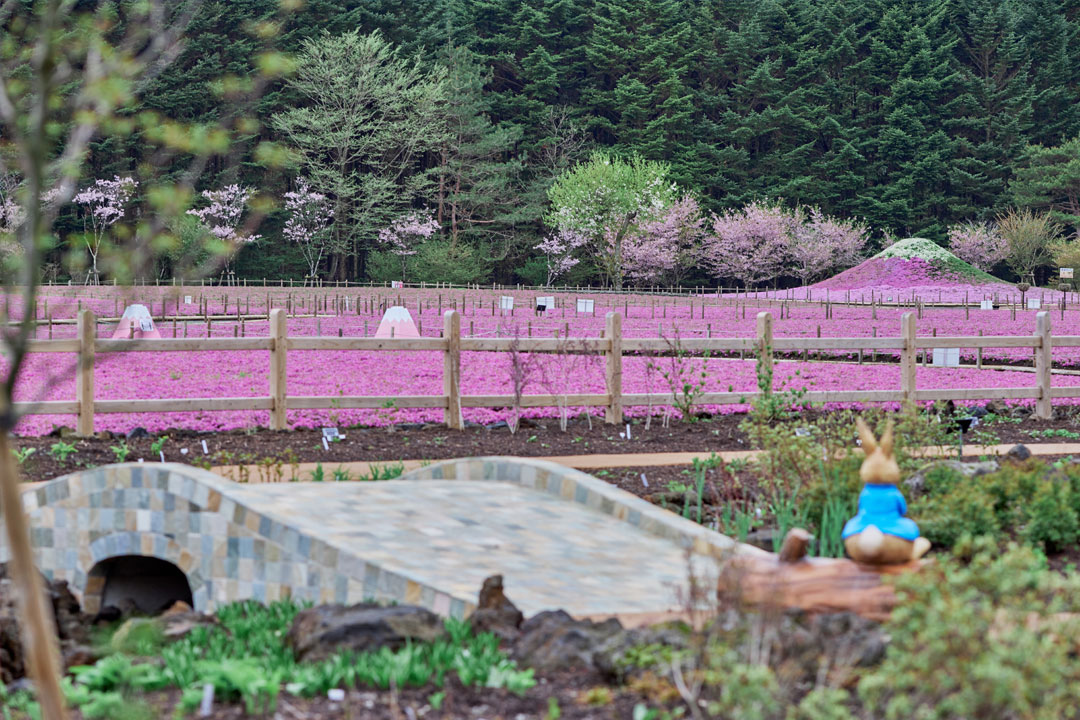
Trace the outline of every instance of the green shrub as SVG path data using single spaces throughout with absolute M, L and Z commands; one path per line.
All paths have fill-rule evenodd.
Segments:
M 939 547 L 952 547 L 963 535 L 1000 537 L 1001 531 L 993 500 L 984 487 L 975 482 L 965 482 L 959 484 L 943 497 L 931 499 L 919 505 L 917 510 L 913 509 L 911 514 L 918 523 L 922 535 Z
M 1029 507 L 1029 519 L 1023 536 L 1031 543 L 1043 546 L 1047 552 L 1056 552 L 1076 543 L 1080 524 L 1076 513 L 1070 505 L 1071 495 L 1069 486 L 1053 479 L 1046 479 L 1041 483 Z
M 993 539 L 959 541 L 953 557 L 945 557 L 917 572 L 897 577 L 898 604 L 886 626 L 891 639 L 884 661 L 860 681 L 858 691 L 869 717 L 885 720 L 1016 720 L 1048 720 L 1073 716 L 1080 699 L 1080 664 L 1074 656 L 1079 621 L 1059 615 L 1080 610 L 1080 576 L 1047 571 L 1044 559 L 1033 549 L 1012 544 L 1003 553 Z

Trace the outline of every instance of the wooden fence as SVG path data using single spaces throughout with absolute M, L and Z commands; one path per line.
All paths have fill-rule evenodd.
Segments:
M 491 407 L 604 407 L 608 423 L 622 423 L 624 407 L 673 404 L 673 393 L 624 393 L 622 387 L 622 359 L 625 352 L 667 356 L 675 352 L 751 352 L 771 367 L 775 353 L 794 353 L 818 350 L 898 350 L 901 373 L 900 390 L 809 391 L 801 396 L 807 402 L 913 402 L 985 399 L 1036 399 L 1036 417 L 1050 418 L 1052 399 L 1080 397 L 1080 387 L 1051 387 L 1052 347 L 1080 347 L 1080 336 L 1051 336 L 1050 314 L 1039 311 L 1032 336 L 997 336 L 917 337 L 915 313 L 903 314 L 900 337 L 774 338 L 771 313 L 758 313 L 755 338 L 624 338 L 620 313 L 608 312 L 602 338 L 474 338 L 461 336 L 461 314 L 452 310 L 445 312 L 442 338 L 393 338 L 289 337 L 283 309 L 270 311 L 270 337 L 228 338 L 100 339 L 95 336 L 96 321 L 91 310 L 80 311 L 76 339 L 30 340 L 29 352 L 78 353 L 75 401 L 16 402 L 16 411 L 26 414 L 77 414 L 77 433 L 92 435 L 96 413 L 269 410 L 271 430 L 286 428 L 286 410 L 321 409 L 441 408 L 448 428 L 463 428 L 462 408 Z M 94 360 L 98 353 L 141 351 L 270 351 L 269 394 L 262 397 L 94 400 Z M 286 384 L 288 350 L 433 351 L 443 353 L 443 391 L 442 395 L 390 396 L 289 396 Z M 461 352 L 580 353 L 604 355 L 606 393 L 585 394 L 467 395 L 461 395 Z M 1001 388 L 916 389 L 916 353 L 933 348 L 1033 348 L 1036 382 L 1034 386 Z M 706 392 L 694 399 L 700 405 L 740 404 L 758 396 L 758 392 Z

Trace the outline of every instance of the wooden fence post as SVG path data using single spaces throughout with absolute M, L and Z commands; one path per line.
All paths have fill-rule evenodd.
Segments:
M 606 390 L 609 399 L 606 411 L 606 422 L 610 424 L 621 424 L 623 420 L 623 402 L 622 397 L 623 389 L 622 352 L 622 316 L 615 312 L 608 312 L 606 316 L 605 337 L 609 342 L 609 348 L 606 354 L 605 377 L 606 383 Z
M 76 379 L 76 400 L 78 404 L 77 434 L 81 436 L 91 436 L 94 432 L 94 373 L 96 322 L 93 310 L 84 309 L 79 312 L 77 322 L 77 333 L 80 345 L 78 367 Z
M 917 352 L 915 347 L 916 333 L 916 324 L 915 315 L 909 311 L 902 315 L 901 322 L 901 334 L 904 345 L 901 351 L 900 363 L 901 375 L 901 388 L 904 398 L 904 403 L 914 403 L 916 390 L 916 374 Z
M 463 429 L 463 421 L 461 407 L 461 316 L 456 310 L 449 310 L 444 313 L 443 337 L 446 342 L 446 349 L 444 355 L 443 383 L 444 393 L 447 397 L 447 406 L 444 412 L 444 421 L 448 428 L 458 430 Z
M 1042 419 L 1051 419 L 1052 413 L 1051 380 L 1052 354 L 1051 321 L 1049 313 L 1041 310 L 1036 317 L 1036 330 L 1035 335 L 1041 339 L 1041 346 L 1036 348 L 1035 365 L 1040 394 L 1036 404 L 1035 417 Z
M 770 377 L 770 385 L 762 391 L 767 395 L 772 395 L 772 382 L 773 354 L 772 350 L 773 334 L 773 319 L 770 312 L 759 312 L 757 316 L 756 329 L 757 334 L 755 351 L 760 368 L 758 377 Z
M 270 396 L 272 403 L 270 415 L 270 430 L 286 430 L 287 366 L 287 328 L 285 312 L 281 309 L 271 309 L 270 314 L 270 336 L 272 341 L 270 363 Z

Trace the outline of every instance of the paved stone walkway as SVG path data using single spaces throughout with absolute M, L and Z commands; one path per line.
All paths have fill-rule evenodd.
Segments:
M 677 589 L 688 579 L 685 551 L 672 541 L 648 535 L 636 527 L 595 510 L 533 489 L 504 483 L 467 480 L 432 480 L 419 483 L 403 481 L 325 484 L 273 484 L 238 486 L 232 497 L 252 509 L 391 573 L 439 590 L 454 598 L 473 599 L 486 576 L 503 573 L 508 596 L 527 614 L 561 607 L 574 615 L 656 612 L 680 607 Z

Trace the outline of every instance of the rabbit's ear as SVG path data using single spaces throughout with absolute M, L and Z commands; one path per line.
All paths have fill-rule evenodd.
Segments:
M 858 417 L 855 421 L 865 454 L 869 455 L 877 449 L 878 445 L 873 433 L 862 418 Z
M 893 425 L 893 421 L 889 420 L 887 424 L 886 429 L 880 441 L 880 446 L 885 455 L 892 456 L 894 443 Z

